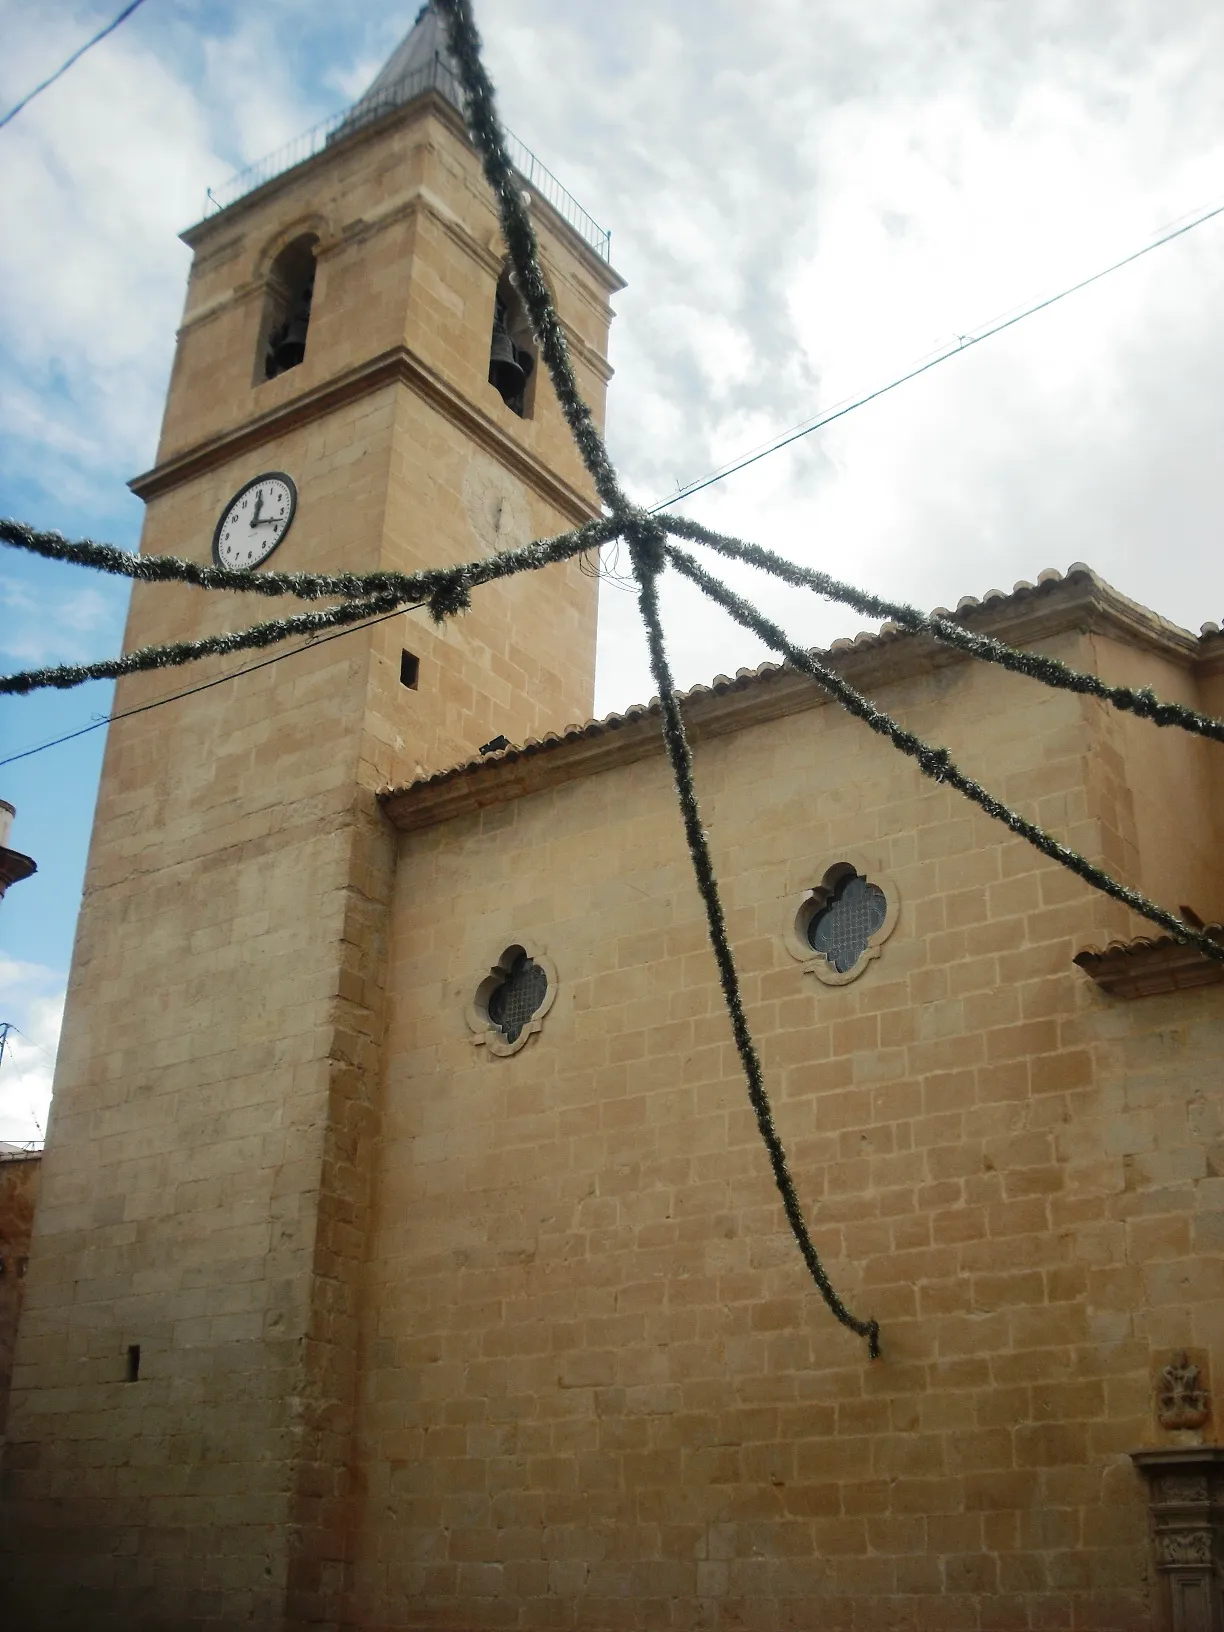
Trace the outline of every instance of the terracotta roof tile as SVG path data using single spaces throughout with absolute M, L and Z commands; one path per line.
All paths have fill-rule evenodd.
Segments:
M 1116 997 L 1133 998 L 1162 994 L 1224 982 L 1224 964 L 1166 934 L 1158 937 L 1141 936 L 1129 941 L 1112 941 L 1104 949 L 1089 948 L 1078 953 L 1073 960 L 1105 991 Z M 1224 924 L 1198 924 L 1209 937 L 1224 944 Z
M 414 781 L 405 788 L 385 788 L 380 796 L 387 800 L 414 790 L 437 787 L 469 773 L 511 764 L 581 739 L 606 735 L 661 712 L 657 696 L 645 704 L 638 704 L 549 733 L 490 754 L 474 756 Z M 997 589 L 988 590 L 980 601 L 969 595 L 961 598 L 955 611 L 940 606 L 930 614 L 966 621 L 981 610 L 992 614 L 1049 596 L 1061 585 L 1084 577 L 1114 600 L 1187 642 L 1195 640 L 1191 635 L 1120 596 L 1084 562 L 1074 562 L 1064 573 L 1053 567 L 1038 572 L 1036 584 L 1019 579 L 1009 594 Z M 755 668 L 739 668 L 733 678 L 719 673 L 708 685 L 699 683 L 679 694 L 681 702 L 741 691 L 766 683 L 784 672 L 784 665 L 767 660 Z M 863 630 L 853 637 L 835 639 L 826 650 L 827 654 L 858 653 L 886 648 L 894 643 L 915 639 L 913 633 L 888 620 L 877 630 Z M 1218 638 L 1219 625 L 1203 624 L 1201 642 Z M 827 655 L 818 648 L 812 648 L 815 655 Z

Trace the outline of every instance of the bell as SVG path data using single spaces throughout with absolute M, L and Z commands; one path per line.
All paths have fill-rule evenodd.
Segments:
M 269 352 L 270 374 L 278 374 L 296 366 L 304 359 L 308 317 L 299 315 L 289 320 L 275 331 L 270 341 Z
M 271 378 L 300 364 L 304 359 L 306 339 L 311 314 L 314 280 L 313 274 L 298 293 L 290 315 L 273 330 L 269 338 L 267 358 L 267 377 Z
M 500 305 L 495 314 L 491 343 L 488 379 L 507 402 L 520 393 L 528 376 L 516 356 L 516 349 L 510 337 Z

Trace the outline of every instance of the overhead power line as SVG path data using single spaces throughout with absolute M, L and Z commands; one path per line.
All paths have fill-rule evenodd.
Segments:
M 143 4 L 145 0 L 133 0 L 109 23 L 68 57 L 54 73 L 37 85 L 0 118 L 0 128 L 6 125 L 36 97 L 51 86 L 91 49 L 112 33 Z
M 308 641 L 301 646 L 277 654 L 208 681 L 142 705 L 101 717 L 83 727 L 0 760 L 0 766 L 9 765 L 90 733 L 115 721 L 132 717 L 207 690 L 310 650 L 346 635 L 366 629 L 415 608 L 411 605 L 404 605 L 364 622 L 352 625 Z
M 760 1057 L 754 1042 L 696 789 L 692 752 L 666 646 L 658 592 L 659 577 L 669 565 L 694 582 L 739 625 L 750 629 L 856 718 L 916 763 L 923 775 L 950 787 L 1045 856 L 1215 961 L 1224 963 L 1224 948 L 1203 930 L 1122 883 L 988 792 L 956 766 L 947 749 L 922 740 L 856 690 L 836 666 L 792 644 L 782 630 L 668 540 L 684 536 L 829 597 L 864 602 L 865 595 L 822 575 L 806 573 L 758 548 L 708 532 L 678 516 L 654 516 L 629 502 L 575 378 L 566 337 L 540 264 L 535 232 L 495 114 L 495 92 L 483 66 L 470 0 L 435 0 L 464 92 L 469 130 L 498 205 L 503 237 L 560 407 L 608 515 L 560 536 L 472 562 L 412 574 L 289 575 L 262 583 L 263 593 L 356 597 L 333 609 L 268 622 L 234 634 L 140 649 L 122 658 L 0 677 L 0 692 L 80 685 L 89 679 L 195 661 L 205 655 L 272 644 L 327 624 L 337 639 L 336 624 L 368 626 L 423 601 L 438 623 L 465 611 L 477 586 L 572 559 L 619 536 L 627 546 L 648 646 L 665 747 L 730 1026 L 753 1112 L 792 1233 L 809 1273 L 830 1311 L 844 1327 L 866 1339 L 872 1359 L 880 1354 L 878 1321 L 856 1316 L 839 1296 L 815 1248 L 773 1116 Z M 1113 706 L 1208 736 L 1224 730 L 1219 723 L 1160 702 L 1148 692 L 1105 686 L 1064 666 L 1028 662 L 1023 653 L 953 632 L 950 620 L 894 603 L 898 622 L 1049 684 L 1106 696 Z M 255 587 L 246 574 L 216 572 L 170 556 L 135 558 L 89 541 L 73 542 L 15 525 L 0 536 L 1 543 L 123 575 L 234 591 Z M 1081 282 L 990 326 L 892 382 L 684 491 L 692 492 L 756 460 L 1062 298 L 1224 211 L 1221 204 Z M 175 695 L 184 696 L 236 677 L 232 673 Z M 127 712 L 136 714 L 176 699 L 170 696 Z M 283 652 L 250 667 L 261 668 L 292 654 Z
M 682 487 L 650 508 L 648 514 L 655 514 L 728 478 L 926 373 L 954 357 L 1083 290 L 1224 213 L 1224 203 L 1218 203 L 1187 220 L 1181 221 L 1138 249 L 1057 292 L 970 331 L 882 385 L 845 400 L 815 418 L 801 424 L 759 448 Z
M 22 1038 L 24 1042 L 39 1051 L 54 1065 L 57 1056 L 15 1024 L 10 1022 L 0 1022 L 0 1033 L 14 1034 Z M 2 1057 L 2 1047 L 4 1038 L 0 1035 L 0 1057 Z

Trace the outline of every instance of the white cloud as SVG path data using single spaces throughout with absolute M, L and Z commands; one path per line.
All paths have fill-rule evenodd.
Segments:
M 59 497 L 66 473 L 103 489 L 151 463 L 190 257 L 177 232 L 203 214 L 206 187 L 221 180 L 239 165 L 292 136 L 312 115 L 290 83 L 268 19 L 251 13 L 225 38 L 194 37 L 181 58 L 160 56 L 148 34 L 131 26 L 116 33 L 6 128 L 0 199 L 8 229 L 0 237 L 0 278 L 7 292 L 0 309 L 0 432 L 23 475 Z M 5 46 L 13 45 L 2 83 L 14 92 L 42 71 L 46 31 L 41 12 L 9 9 Z M 51 33 L 66 49 L 90 31 L 90 15 L 74 10 L 56 15 Z
M 613 235 L 613 260 L 629 280 L 613 331 L 609 437 L 631 493 L 647 502 L 909 363 L 970 325 L 1092 269 L 1224 188 L 1224 14 L 1190 0 L 1132 0 L 1103 14 L 1067 0 L 968 8 L 959 0 L 759 0 L 749 9 L 731 0 L 625 0 L 615 8 L 510 0 L 477 8 L 506 120 Z M 1224 560 L 1214 538 L 1223 495 L 1212 431 L 1224 410 L 1224 223 L 1206 228 L 692 501 L 689 512 L 880 590 L 933 606 L 1085 558 L 1127 592 L 1191 626 L 1224 613 Z M 5 219 L 22 225 L 0 241 L 7 300 L 0 310 L 0 428 L 53 495 L 101 493 L 150 460 L 188 260 L 175 232 L 198 211 L 204 188 L 332 109 L 312 103 L 280 41 L 342 26 L 341 46 L 315 49 L 314 95 L 356 96 L 412 19 L 414 0 L 396 18 L 361 0 L 336 24 L 329 8 L 299 0 L 239 12 L 210 30 L 122 31 L 73 71 L 71 97 L 49 96 L 6 130 Z M 682 590 L 667 592 L 676 670 L 686 683 L 764 655 Z M 600 709 L 650 693 L 633 598 L 607 590 L 600 637 Z M 764 585 L 759 600 L 811 642 L 855 630 L 857 617 Z M 0 80 L 16 89 L 44 72 L 45 28 L 26 7 L 5 11 L 13 49 Z M 82 36 L 84 12 L 59 13 L 55 28 L 68 44 Z
M 0 1141 L 41 1141 L 45 1133 L 65 996 L 63 973 L 38 965 L 0 956 L 0 1022 L 9 1022 L 14 1029 L 9 1030 L 0 1067 Z
M 1145 241 L 1160 225 L 1219 194 L 1224 176 L 1224 116 L 1210 88 L 1224 63 L 1224 28 L 1201 8 L 1132 3 L 1106 25 L 1067 3 L 1017 8 L 897 4 L 808 6 L 765 0 L 750 13 L 712 5 L 681 55 L 633 8 L 620 18 L 632 61 L 575 45 L 558 95 L 531 106 L 524 93 L 532 54 L 522 43 L 502 55 L 510 118 L 535 117 L 543 153 L 601 145 L 585 182 L 615 225 L 614 258 L 631 279 L 614 331 L 609 436 L 635 495 L 648 500 L 892 374 L 998 312 L 1060 287 Z M 1224 281 L 1218 271 L 1224 222 L 1200 231 L 689 503 L 688 512 L 884 592 L 932 606 L 1085 558 L 1124 590 L 1192 628 L 1224 609 L 1224 564 L 1214 540 L 1222 487 L 1210 432 L 1224 409 Z M 631 600 L 608 592 L 601 634 L 600 709 L 651 690 Z M 678 594 L 672 636 L 679 674 L 690 681 L 764 654 Z M 764 585 L 752 592 L 812 642 L 856 630 L 859 619 Z

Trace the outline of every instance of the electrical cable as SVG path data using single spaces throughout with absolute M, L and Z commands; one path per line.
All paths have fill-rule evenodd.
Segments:
M 9 1033 L 18 1035 L 28 1044 L 41 1053 L 54 1064 L 57 1056 L 15 1024 L 10 1022 L 0 1023 L 0 1029 L 6 1028 Z
M 419 602 L 397 607 L 365 622 L 348 626 L 311 640 L 299 647 L 279 653 L 229 673 L 145 704 L 102 717 L 79 729 L 0 760 L 0 766 L 8 765 L 68 742 L 118 720 L 123 720 L 199 693 L 318 647 L 349 634 L 370 628 L 402 613 L 417 609 L 426 603 Z
M 463 88 L 470 134 L 495 197 L 512 266 L 564 416 L 584 463 L 610 515 L 563 535 L 476 562 L 419 574 L 261 575 L 262 593 L 356 597 L 328 611 L 275 620 L 235 634 L 142 649 L 119 659 L 2 677 L 0 691 L 21 691 L 192 661 L 208 653 L 272 644 L 304 630 L 342 623 L 365 627 L 399 614 L 414 595 L 439 622 L 470 607 L 472 587 L 560 561 L 618 537 L 628 545 L 663 723 L 663 737 L 736 1049 L 788 1222 L 813 1280 L 836 1320 L 867 1340 L 872 1359 L 880 1355 L 878 1324 L 854 1316 L 835 1291 L 816 1254 L 776 1128 L 743 1003 L 710 849 L 696 796 L 692 754 L 666 650 L 658 600 L 658 577 L 669 563 L 841 702 L 849 711 L 915 761 L 926 775 L 959 791 L 1016 834 L 1102 892 L 1165 927 L 1178 940 L 1224 961 L 1224 948 L 1054 838 L 961 772 L 944 749 L 925 742 L 875 706 L 815 654 L 792 645 L 780 628 L 666 540 L 683 535 L 834 598 L 859 605 L 876 599 L 761 550 L 670 516 L 657 517 L 628 501 L 574 375 L 563 331 L 539 263 L 537 242 L 504 142 L 491 83 L 483 67 L 470 0 L 436 0 Z M 1111 688 L 1051 660 L 1022 654 L 934 615 L 880 601 L 903 625 L 1052 684 L 1090 693 L 1160 724 L 1178 724 L 1205 735 L 1218 734 L 1219 722 L 1127 688 Z M 8 523 L 0 541 L 132 577 L 191 582 L 208 589 L 254 589 L 243 577 L 169 557 L 137 558 L 85 540 L 78 545 Z M 751 464 L 967 348 L 1059 301 L 1224 211 L 1221 204 L 1081 282 L 990 326 L 899 378 L 672 497 L 671 504 Z M 111 717 L 124 719 L 297 654 L 286 651 L 236 672 Z M 57 745 L 53 741 L 14 758 Z
M 193 640 L 138 648 L 124 655 L 84 665 L 66 664 L 0 677 L 0 694 L 22 694 L 40 688 L 68 689 L 94 679 L 111 679 L 136 673 L 189 664 L 206 657 L 275 645 L 298 634 L 315 634 L 321 630 L 359 622 L 372 613 L 394 611 L 405 603 L 400 595 L 371 595 L 318 612 L 303 613 Z
M 894 390 L 990 338 L 1055 305 L 1204 224 L 1224 214 L 1224 203 L 1219 203 L 1169 229 L 1140 248 L 1058 292 L 957 337 L 956 344 L 945 347 L 884 384 L 847 400 L 756 450 L 688 484 L 649 508 L 648 514 L 655 515 L 753 465 Z
M 615 571 L 620 541 L 629 537 L 629 524 L 605 516 L 567 533 L 454 567 L 414 573 L 267 573 L 211 567 L 173 556 L 142 556 L 91 540 L 69 540 L 55 532 L 39 532 L 22 523 L 0 519 L 0 542 L 49 559 L 73 563 L 143 582 L 186 583 L 197 587 L 312 599 L 342 595 L 354 597 L 341 608 L 258 624 L 238 634 L 140 649 L 120 658 L 0 676 L 0 694 L 19 694 L 49 686 L 65 689 L 90 680 L 192 662 L 200 657 L 247 646 L 270 645 L 301 631 L 361 617 L 362 608 L 420 596 L 438 621 L 465 606 L 469 590 L 504 577 L 578 557 L 580 571 L 637 594 L 638 582 Z M 757 545 L 716 532 L 689 518 L 664 514 L 659 523 L 669 536 L 687 538 L 873 618 L 891 619 L 913 633 L 928 633 L 939 641 L 1049 685 L 1091 695 L 1161 726 L 1171 725 L 1224 742 L 1224 723 L 1189 706 L 1160 700 L 1151 689 L 1111 686 L 1058 660 L 971 631 L 951 618 L 879 597 Z M 591 559 L 593 550 L 609 541 L 614 564 L 608 568 Z
M 33 88 L 0 118 L 0 128 L 4 127 L 33 100 L 57 81 L 82 57 L 114 31 L 143 4 L 143 0 L 130 0 L 129 4 L 109 23 L 68 57 L 54 73 Z
M 8 1040 L 13 1035 L 18 1035 L 26 1043 L 44 1055 L 54 1070 L 57 1062 L 57 1057 L 12 1022 L 0 1022 L 0 1066 L 2 1068 Z M 45 1144 L 45 1131 L 35 1109 L 33 1100 L 27 1100 L 27 1106 L 30 1118 L 38 1132 L 38 1141 L 16 1141 L 18 1145 L 28 1150 L 33 1146 Z

